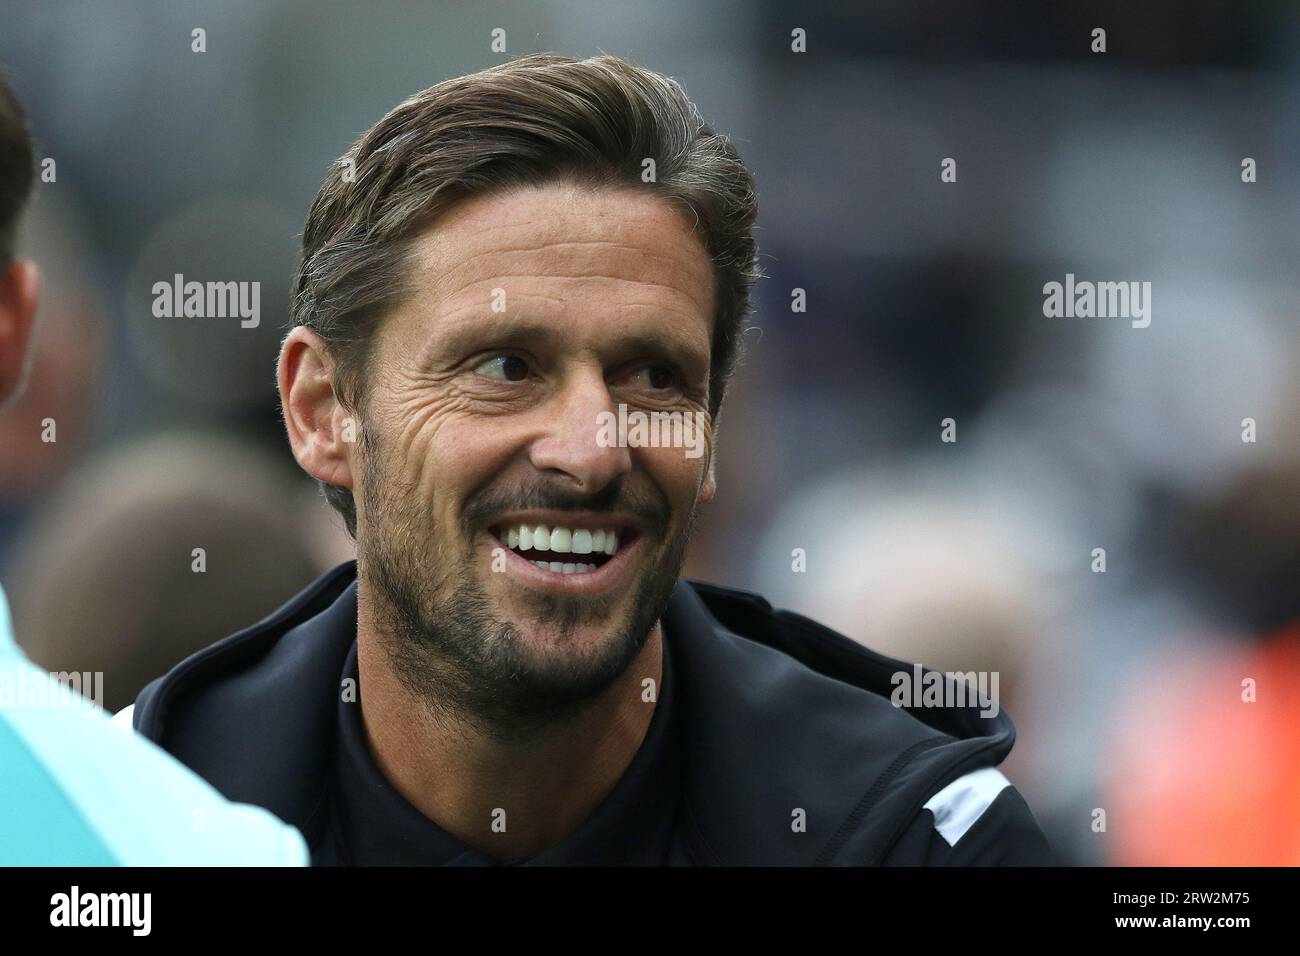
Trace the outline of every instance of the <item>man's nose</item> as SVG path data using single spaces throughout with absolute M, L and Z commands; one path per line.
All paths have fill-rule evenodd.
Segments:
M 545 413 L 549 419 L 543 435 L 532 444 L 530 462 L 539 470 L 560 473 L 568 477 L 578 490 L 588 493 L 597 492 L 631 470 L 630 450 L 606 439 L 611 435 L 617 438 L 617 410 L 601 374 L 594 369 L 573 377 L 562 391 L 545 404 Z M 615 427 L 608 427 L 608 420 L 615 422 Z

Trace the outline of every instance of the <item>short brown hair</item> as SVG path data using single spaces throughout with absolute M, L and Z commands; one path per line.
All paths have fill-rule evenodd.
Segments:
M 31 191 L 35 178 L 34 149 L 25 113 L 1 71 L 0 73 L 0 264 L 8 264 L 14 254 L 18 221 Z
M 607 55 L 582 60 L 541 53 L 437 84 L 399 104 L 349 148 L 324 181 L 311 207 L 304 230 L 302 256 L 292 295 L 291 324 L 309 326 L 322 337 L 336 364 L 336 389 L 345 405 L 358 409 L 364 390 L 364 371 L 377 321 L 405 296 L 411 241 L 455 203 L 469 196 L 568 180 L 591 187 L 642 187 L 678 206 L 692 220 L 714 265 L 715 307 L 711 349 L 709 411 L 716 416 L 737 357 L 738 342 L 750 308 L 749 288 L 762 275 L 752 234 L 758 207 L 752 177 L 729 140 L 710 129 L 677 81 Z M 355 505 L 348 490 L 323 483 L 324 493 L 355 535 Z M 653 182 L 642 181 L 644 160 L 654 160 Z

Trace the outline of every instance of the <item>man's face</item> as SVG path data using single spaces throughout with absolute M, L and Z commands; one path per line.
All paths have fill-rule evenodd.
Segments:
M 704 455 L 679 447 L 603 447 L 601 413 L 679 413 L 692 421 L 707 420 L 713 278 L 709 256 L 680 213 L 648 193 L 556 185 L 467 200 L 442 218 L 417 244 L 413 295 L 382 322 L 371 363 L 354 468 L 361 574 L 387 600 L 397 638 L 392 647 L 409 684 L 436 680 L 463 708 L 504 721 L 561 715 L 598 693 L 629 665 L 654 626 L 680 569 L 695 508 L 713 494 L 711 424 L 704 427 Z

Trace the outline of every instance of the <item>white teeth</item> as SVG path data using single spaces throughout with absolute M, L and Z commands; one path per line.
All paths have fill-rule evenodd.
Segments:
M 584 563 L 569 563 L 538 561 L 533 561 L 539 568 L 556 573 L 570 574 L 579 573 L 587 573 L 596 570 L 596 565 Z
M 591 530 L 584 528 L 575 529 L 562 527 L 552 529 L 545 525 L 511 527 L 506 531 L 505 540 L 507 547 L 520 550 L 552 551 L 558 553 L 615 555 L 618 547 L 617 533 L 608 529 Z

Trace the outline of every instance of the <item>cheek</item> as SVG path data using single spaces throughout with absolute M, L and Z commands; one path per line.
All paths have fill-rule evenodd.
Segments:
M 707 452 L 697 457 L 687 457 L 683 448 L 643 448 L 639 450 L 638 465 L 645 470 L 664 495 L 675 512 L 688 511 L 693 506 L 705 475 L 709 458 Z
M 465 417 L 456 404 L 429 393 L 413 392 L 390 404 L 379 426 L 384 429 L 384 443 L 392 474 L 400 475 L 400 484 L 426 504 L 432 503 L 434 490 L 445 488 L 460 468 L 462 461 L 473 461 L 474 450 L 465 443 L 474 436 L 463 424 Z
M 489 483 L 506 468 L 521 443 L 506 422 L 498 420 L 485 423 L 481 417 L 460 409 L 455 402 L 421 403 L 410 401 L 393 417 L 401 425 L 393 431 L 392 448 L 400 460 L 395 463 L 405 486 L 411 490 L 425 508 L 434 513 L 441 524 L 456 520 L 465 501 L 475 490 Z

